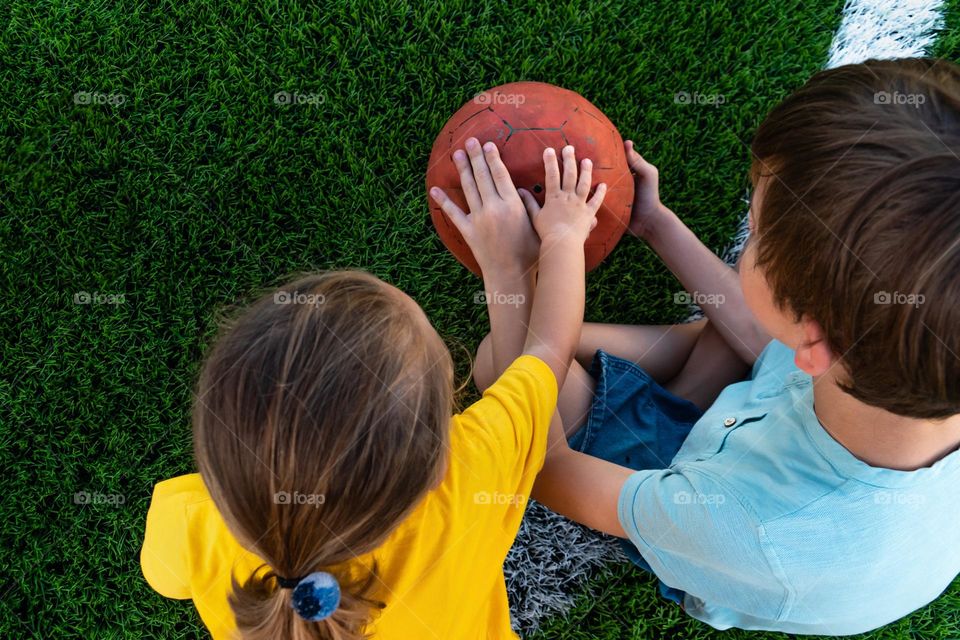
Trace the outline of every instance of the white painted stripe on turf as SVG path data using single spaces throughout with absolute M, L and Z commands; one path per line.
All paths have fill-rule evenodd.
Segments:
M 831 68 L 845 64 L 858 63 L 870 58 L 897 58 L 922 56 L 928 54 L 944 24 L 942 0 L 846 0 L 841 24 L 833 39 L 826 67 Z

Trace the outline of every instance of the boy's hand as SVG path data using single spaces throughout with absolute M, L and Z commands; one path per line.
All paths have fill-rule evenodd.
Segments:
M 634 148 L 632 141 L 628 140 L 624 143 L 628 165 L 634 175 L 635 187 L 635 193 L 630 222 L 628 229 L 631 234 L 640 238 L 648 238 L 651 231 L 669 210 L 661 203 L 659 195 L 658 178 L 658 170 L 655 166 L 644 160 Z
M 494 143 L 488 142 L 482 146 L 476 138 L 468 138 L 465 143 L 466 151 L 456 150 L 452 157 L 459 172 L 463 191 L 469 207 L 469 215 L 464 213 L 438 186 L 430 189 L 431 196 L 449 217 L 468 245 L 486 277 L 492 272 L 514 269 L 524 274 L 536 266 L 540 245 L 520 197 Z
M 574 147 L 567 145 L 562 151 L 564 165 L 562 178 L 553 147 L 545 149 L 543 156 L 545 168 L 545 200 L 542 209 L 531 194 L 525 191 L 521 195 L 541 241 L 568 236 L 575 237 L 582 246 L 596 223 L 596 213 L 603 200 L 607 186 L 602 183 L 598 185 L 592 198 L 588 199 L 591 186 L 592 164 L 588 158 L 582 161 L 578 178 Z

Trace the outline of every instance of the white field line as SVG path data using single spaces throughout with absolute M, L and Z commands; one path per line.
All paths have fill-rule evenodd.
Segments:
M 885 59 L 923 56 L 928 53 L 944 23 L 943 0 L 847 0 L 843 10 L 842 22 L 832 42 L 826 67 L 830 68 L 846 64 L 858 63 L 871 58 Z

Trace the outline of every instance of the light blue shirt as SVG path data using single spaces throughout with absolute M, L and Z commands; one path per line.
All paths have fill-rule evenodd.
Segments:
M 668 469 L 638 471 L 627 480 L 619 499 L 619 519 L 632 542 L 664 583 L 685 592 L 684 607 L 688 614 L 717 628 L 767 629 L 800 634 L 846 635 L 868 631 L 902 617 L 936 599 L 960 572 L 960 451 L 948 455 L 929 468 L 908 472 L 872 467 L 857 459 L 824 430 L 813 411 L 812 378 L 795 367 L 792 349 L 773 341 L 757 361 L 750 380 L 729 386 L 694 427 Z

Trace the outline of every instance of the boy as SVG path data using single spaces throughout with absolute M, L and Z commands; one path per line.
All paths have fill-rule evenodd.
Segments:
M 662 595 L 681 604 L 690 615 L 717 628 L 767 629 L 800 634 L 854 635 L 887 624 L 934 600 L 960 571 L 960 262 L 960 67 L 938 60 L 870 61 L 822 72 L 775 109 L 761 126 L 752 145 L 754 194 L 750 215 L 751 235 L 736 273 L 725 266 L 659 201 L 656 170 L 627 145 L 627 154 L 638 183 L 631 232 L 649 242 L 688 290 L 712 294 L 715 305 L 704 306 L 706 321 L 673 327 L 584 326 L 579 351 L 561 392 L 546 460 L 533 496 L 556 511 L 593 528 L 628 539 L 632 560 L 659 576 Z M 484 389 L 498 374 L 486 340 L 477 353 L 476 382 Z

